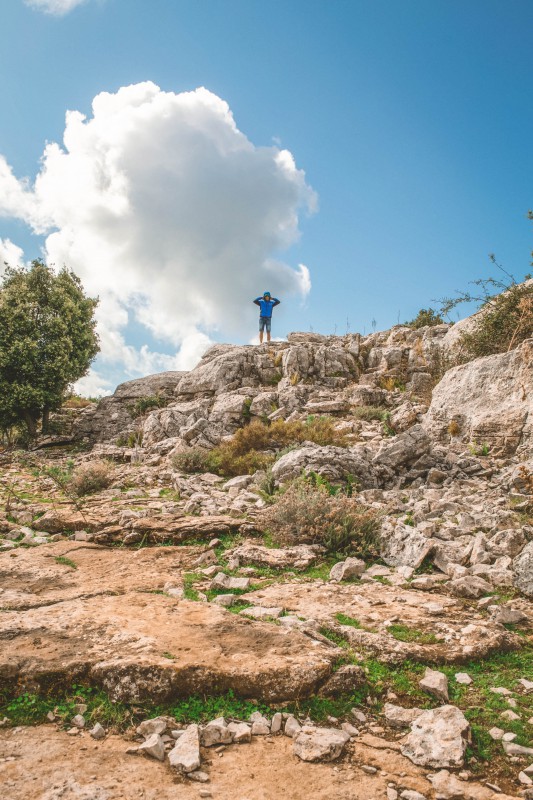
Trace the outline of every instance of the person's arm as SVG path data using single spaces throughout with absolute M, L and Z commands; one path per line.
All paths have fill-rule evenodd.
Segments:
M 272 298 L 273 302 L 273 307 L 277 306 L 281 302 L 280 300 L 276 298 Z
M 253 303 L 259 306 L 260 306 L 260 300 L 263 298 L 259 297 L 254 300 L 253 299 Z

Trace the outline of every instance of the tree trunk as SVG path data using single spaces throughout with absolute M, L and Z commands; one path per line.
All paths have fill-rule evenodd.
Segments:
M 31 438 L 35 438 L 37 434 L 37 420 L 30 411 L 26 410 L 22 414 L 23 419 L 27 427 L 28 432 Z

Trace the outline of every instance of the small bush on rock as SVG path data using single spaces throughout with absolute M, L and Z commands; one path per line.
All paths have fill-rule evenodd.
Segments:
M 181 471 L 190 473 L 211 471 L 227 477 L 245 474 L 252 474 L 259 470 L 265 470 L 273 464 L 279 451 L 306 441 L 311 441 L 321 445 L 329 445 L 346 446 L 345 435 L 335 429 L 333 419 L 325 416 L 318 417 L 310 416 L 305 421 L 297 420 L 289 422 L 277 420 L 270 424 L 260 419 L 254 419 L 247 425 L 237 430 L 233 437 L 209 451 L 199 448 L 191 448 L 175 455 L 173 461 L 175 468 Z
M 190 474 L 197 473 L 211 472 L 211 461 L 210 457 L 211 451 L 198 447 L 190 447 L 192 448 L 175 453 L 172 458 L 172 464 L 178 471 Z
M 430 308 L 427 309 L 421 308 L 416 317 L 410 321 L 404 323 L 405 325 L 414 329 L 417 329 L 428 326 L 432 327 L 444 323 L 443 319 L 434 309 Z
M 276 543 L 282 546 L 290 546 L 303 543 L 321 545 L 330 553 L 349 551 L 364 558 L 377 553 L 378 529 L 378 519 L 375 512 L 359 505 L 356 500 L 343 494 L 330 495 L 324 486 L 314 484 L 306 479 L 300 479 L 293 482 L 274 505 L 263 513 L 263 521 Z
M 493 354 L 507 352 L 518 346 L 521 342 L 533 335 L 533 284 L 514 285 L 498 296 L 489 300 L 477 318 L 473 331 L 461 333 L 460 344 L 464 360 L 468 360 Z
M 83 465 L 74 471 L 69 483 L 69 488 L 72 493 L 78 496 L 82 496 L 95 493 L 103 489 L 108 488 L 112 481 L 113 475 L 111 465 L 105 461 L 94 461 Z

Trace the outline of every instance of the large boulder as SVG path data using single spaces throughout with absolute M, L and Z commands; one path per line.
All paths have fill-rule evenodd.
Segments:
M 464 756 L 470 735 L 470 726 L 463 714 L 457 707 L 450 705 L 446 705 L 423 712 L 411 723 L 411 731 L 406 738 L 405 743 L 401 749 L 402 753 L 419 766 L 435 768 L 459 767 L 463 766 Z
M 293 748 L 295 755 L 304 761 L 316 762 L 317 761 L 331 761 L 339 758 L 346 744 L 350 738 L 349 734 L 344 731 L 331 728 L 318 728 L 307 732 L 305 729 L 295 735 Z
M 430 439 L 422 425 L 415 425 L 405 432 L 383 442 L 374 458 L 374 463 L 388 468 L 392 470 L 396 470 L 414 462 L 429 451 L 430 447 Z
M 450 437 L 450 423 L 454 424 L 463 440 L 489 446 L 491 454 L 511 454 L 518 450 L 525 453 L 530 451 L 533 444 L 533 394 L 530 389 L 533 384 L 533 339 L 529 339 L 510 352 L 487 356 L 450 369 L 434 389 L 431 404 L 423 424 L 425 429 L 432 438 L 447 441 Z
M 365 447 L 360 445 L 350 448 L 346 448 L 331 446 L 321 446 L 313 444 L 308 444 L 287 453 L 278 460 L 272 468 L 272 473 L 277 481 L 284 482 L 300 476 L 304 472 L 316 472 L 331 481 L 338 482 L 345 480 L 349 476 L 355 476 L 363 488 L 372 488 L 377 486 L 377 481 L 371 467 L 371 458 L 370 451 Z

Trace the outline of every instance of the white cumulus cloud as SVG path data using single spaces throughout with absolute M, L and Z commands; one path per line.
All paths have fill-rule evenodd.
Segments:
M 49 14 L 57 16 L 63 16 L 78 6 L 86 2 L 88 0 L 24 0 L 25 4 L 31 7 Z
M 16 178 L 6 161 L 0 157 L 0 215 L 22 218 L 36 233 L 44 235 L 47 262 L 70 267 L 80 276 L 88 293 L 101 297 L 98 312 L 102 351 L 99 362 L 121 364 L 128 374 L 192 367 L 214 335 L 249 337 L 257 311 L 250 300 L 267 289 L 280 298 L 305 298 L 311 287 L 309 268 L 301 264 L 295 268 L 282 261 L 278 255 L 299 239 L 299 213 L 314 210 L 317 199 L 290 152 L 274 146 L 255 146 L 237 127 L 227 103 L 204 88 L 179 94 L 164 91 L 150 81 L 95 96 L 90 119 L 76 111 L 67 111 L 63 145 L 52 143 L 45 146 L 39 173 L 33 182 Z M 175 354 L 156 353 L 128 342 L 128 327 L 134 326 Z
M 6 264 L 13 267 L 21 267 L 23 264 L 23 250 L 8 239 L 0 239 L 0 275 L 2 275 Z

